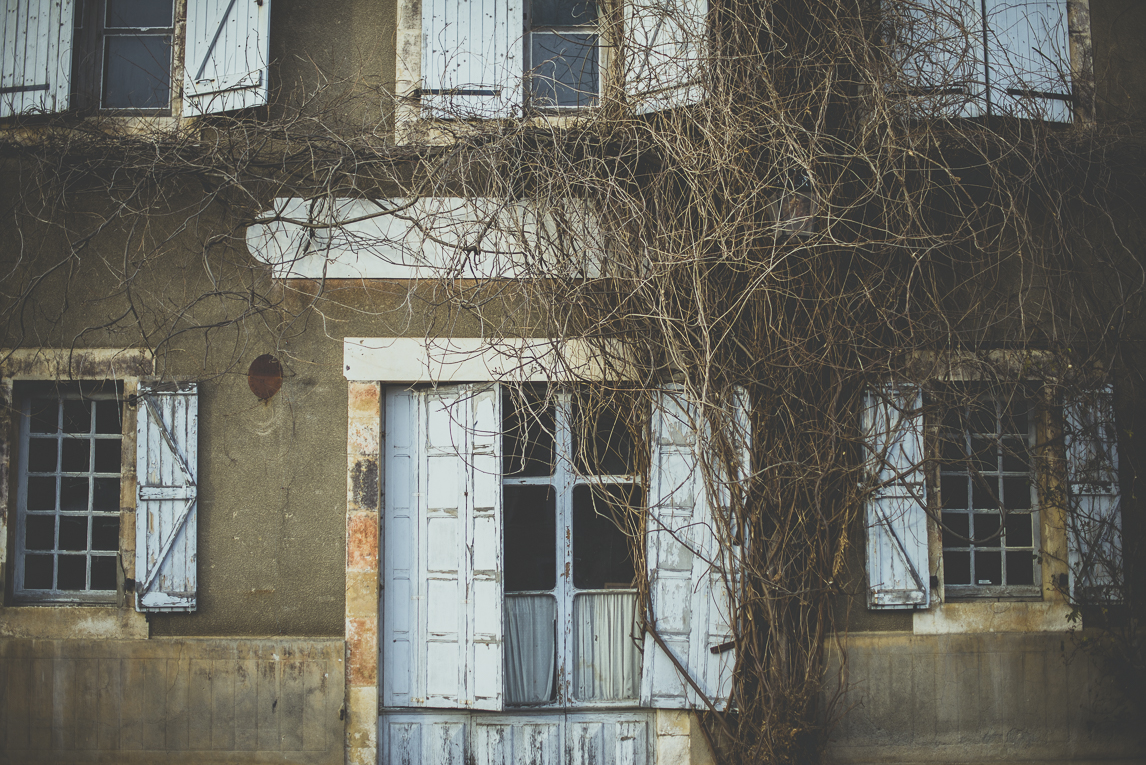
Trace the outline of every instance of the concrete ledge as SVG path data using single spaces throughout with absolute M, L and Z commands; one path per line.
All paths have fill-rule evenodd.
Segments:
M 941 604 L 937 607 L 922 611 L 916 611 L 913 615 L 913 634 L 918 635 L 932 635 L 965 633 L 1046 632 L 1065 632 L 1083 627 L 1081 621 L 1071 622 L 1068 617 L 1072 610 L 1064 604 L 1043 602 L 961 602 Z
M 128 608 L 77 606 L 62 606 L 54 604 L 50 606 L 0 608 L 0 638 L 55 639 L 75 640 L 88 639 L 148 639 L 149 628 L 145 615 Z

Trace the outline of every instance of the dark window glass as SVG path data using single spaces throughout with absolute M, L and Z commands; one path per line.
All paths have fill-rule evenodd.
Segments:
M 965 445 L 961 437 L 956 435 L 944 438 L 941 442 L 940 452 L 943 463 L 948 464 L 956 464 L 961 462 L 965 457 Z
M 53 581 L 53 556 L 49 555 L 28 555 L 24 556 L 24 589 L 52 589 Z
M 555 416 L 552 401 L 547 407 L 540 396 L 527 391 L 524 403 L 516 395 L 506 394 L 503 399 L 504 422 L 503 427 L 503 472 L 509 476 L 533 477 L 548 476 L 553 473 L 555 446 Z
M 91 590 L 117 590 L 115 556 L 92 556 L 91 561 Z
M 29 445 L 28 471 L 33 472 L 54 472 L 57 468 L 57 457 L 58 443 L 56 439 L 32 438 Z
M 54 550 L 55 526 L 56 516 L 28 515 L 25 520 L 25 550 Z
M 578 0 L 533 0 L 531 4 L 533 27 L 543 27 L 574 26 L 595 24 L 597 19 L 597 8 L 595 3 Z
M 1033 543 L 1032 527 L 1031 523 L 1032 517 L 1027 514 L 1009 514 L 1006 519 L 1005 525 L 1006 533 L 1006 543 L 1008 547 L 1030 547 Z
M 56 477 L 29 477 L 27 488 L 27 510 L 32 511 L 56 510 Z
M 119 549 L 119 518 L 114 516 L 92 517 L 92 542 L 91 549 L 105 551 L 115 551 Z
M 595 104 L 598 94 L 598 54 L 596 34 L 552 33 L 535 32 L 531 35 L 532 45 L 531 51 L 533 68 L 530 74 L 530 85 L 534 106 L 541 108 L 568 107 L 581 107 Z
M 1016 510 L 1027 509 L 1031 507 L 1031 499 L 1030 480 L 1024 476 L 1017 478 L 1004 478 L 1002 482 L 1003 486 L 1003 507 L 1009 510 Z
M 1009 585 L 1029 585 L 1034 584 L 1034 578 L 1033 553 L 1026 551 L 1008 550 L 1006 555 L 1007 579 Z
M 943 507 L 948 508 L 968 508 L 968 483 L 965 475 L 958 475 L 950 476 L 944 474 L 941 478 L 941 492 Z
M 57 559 L 58 570 L 57 589 L 70 591 L 86 589 L 87 585 L 86 577 L 87 555 L 60 555 Z
M 57 400 L 33 399 L 31 403 L 30 420 L 30 432 L 35 433 L 58 433 L 58 404 Z
M 91 432 L 92 425 L 91 420 L 91 402 L 86 400 L 76 400 L 72 399 L 63 401 L 63 429 L 65 433 L 82 434 L 87 434 Z
M 973 514 L 974 530 L 974 542 L 976 546 L 991 547 L 1001 547 L 1000 517 L 996 514 Z
M 70 551 L 86 551 L 88 547 L 88 517 L 61 516 L 59 520 L 59 549 Z
M 153 28 L 171 27 L 173 22 L 172 12 L 173 8 L 173 0 L 107 0 L 106 27 Z
M 975 552 L 975 584 L 982 585 L 1002 585 L 1001 570 L 1001 553 L 996 550 L 980 550 Z
M 109 512 L 118 510 L 120 502 L 120 478 L 95 478 L 94 483 L 92 510 Z
M 1002 469 L 1006 472 L 1029 472 L 1029 453 L 1025 439 L 1008 438 L 1003 440 L 1002 447 Z
M 999 509 L 998 482 L 994 476 L 976 476 L 973 480 L 973 509 Z
M 62 472 L 88 472 L 90 468 L 89 454 L 90 442 L 85 439 L 64 439 L 62 445 Z
M 581 485 L 574 488 L 572 521 L 573 561 L 573 580 L 576 587 L 582 589 L 621 588 L 632 587 L 635 573 L 629 538 L 622 529 L 635 515 L 630 508 L 639 508 L 643 502 L 639 490 L 631 485 L 593 487 Z
M 942 517 L 943 527 L 943 547 L 965 547 L 969 545 L 970 532 L 968 515 L 963 513 L 944 513 Z
M 68 511 L 86 511 L 88 507 L 89 478 L 62 477 L 61 484 L 60 509 Z
M 130 36 L 107 36 L 104 41 L 105 61 L 104 88 L 102 102 L 103 108 L 128 109 L 166 109 L 170 103 L 170 73 L 171 45 L 169 36 L 134 35 Z
M 965 585 L 970 584 L 970 553 L 966 551 L 944 551 L 944 568 L 945 584 L 950 585 Z
M 95 441 L 95 472 L 102 473 L 119 473 L 121 462 L 121 443 L 119 439 L 100 439 Z
M 551 487 L 525 486 L 504 486 L 504 544 L 505 588 L 507 592 L 546 590 L 552 589 L 556 585 L 557 545 L 555 495 Z
M 632 439 L 623 422 L 612 407 L 588 411 L 589 405 L 581 400 L 575 400 L 572 437 L 576 469 L 581 475 L 628 475 L 634 472 L 634 448 Z
M 97 402 L 96 417 L 96 432 L 102 434 L 121 434 L 122 430 L 121 415 L 121 406 L 119 400 L 103 400 Z

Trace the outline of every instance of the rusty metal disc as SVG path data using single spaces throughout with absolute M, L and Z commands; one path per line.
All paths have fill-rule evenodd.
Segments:
M 256 358 L 251 364 L 248 371 L 248 384 L 252 392 L 262 401 L 268 400 L 278 392 L 282 385 L 282 365 L 272 354 L 263 354 Z

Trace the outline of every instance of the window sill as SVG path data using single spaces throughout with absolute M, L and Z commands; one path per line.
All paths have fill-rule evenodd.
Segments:
M 109 606 L 59 605 L 0 607 L 0 638 L 25 639 L 149 639 L 149 630 L 146 617 L 132 609 Z
M 1069 621 L 1071 610 L 1066 604 L 1045 602 L 992 601 L 988 602 L 967 602 L 945 603 L 913 614 L 913 634 L 918 635 L 931 635 L 973 633 L 1030 632 L 1064 632 L 1082 627 L 1081 621 Z

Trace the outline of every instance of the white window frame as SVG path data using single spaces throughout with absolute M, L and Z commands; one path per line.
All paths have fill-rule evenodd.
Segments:
M 85 108 L 103 111 L 136 114 L 170 114 L 177 95 L 178 78 L 182 76 L 182 63 L 177 55 L 176 32 L 182 29 L 185 21 L 186 0 L 172 0 L 170 25 L 158 27 L 106 27 L 107 5 L 114 0 L 75 0 L 74 16 L 75 32 L 73 43 L 72 80 L 72 96 L 85 103 Z M 152 37 L 165 34 L 169 39 L 167 69 L 168 102 L 160 107 L 126 107 L 108 106 L 104 104 L 108 38 Z M 86 87 L 81 89 L 78 84 L 86 80 Z
M 584 0 L 583 4 L 592 4 L 596 10 L 594 21 L 586 24 L 550 26 L 533 24 L 533 0 L 522 0 L 524 5 L 523 64 L 525 80 L 525 103 L 528 110 L 541 113 L 558 112 L 575 112 L 595 107 L 599 104 L 603 83 L 603 74 L 607 69 L 607 47 L 601 43 L 601 14 L 605 12 L 600 3 Z M 533 44 L 535 35 L 544 35 L 556 37 L 560 39 L 566 35 L 593 35 L 596 39 L 593 46 L 596 59 L 596 92 L 590 97 L 590 103 L 567 105 L 536 103 L 533 83 L 536 76 L 536 67 L 541 65 L 533 62 Z
M 506 693 L 506 710 L 593 707 L 638 707 L 640 702 L 641 648 L 634 646 L 637 656 L 636 678 L 638 682 L 632 697 L 618 700 L 579 700 L 575 698 L 575 680 L 574 601 L 578 596 L 597 593 L 628 594 L 633 596 L 634 610 L 629 637 L 633 637 L 638 617 L 638 592 L 635 588 L 621 589 L 578 589 L 573 581 L 574 561 L 573 538 L 573 493 L 579 487 L 596 488 L 611 485 L 625 485 L 637 487 L 643 497 L 643 482 L 637 474 L 580 474 L 574 466 L 574 394 L 564 391 L 551 393 L 554 416 L 554 463 L 552 475 L 533 477 L 505 476 L 502 481 L 503 489 L 522 486 L 549 486 L 555 494 L 555 518 L 557 555 L 555 587 L 551 590 L 503 594 L 507 598 L 516 595 L 554 595 L 557 607 L 555 700 L 547 703 L 533 704 L 510 704 Z M 503 676 L 508 684 L 509 649 L 504 651 L 507 664 Z M 523 417 L 531 417 L 531 411 L 524 410 Z M 505 631 L 505 642 L 508 647 L 509 631 Z M 508 400 L 502 407 L 513 405 Z

